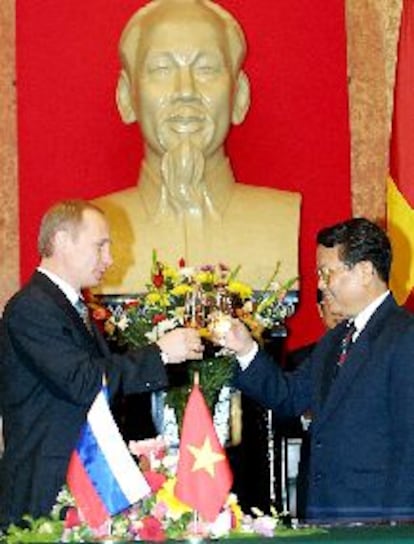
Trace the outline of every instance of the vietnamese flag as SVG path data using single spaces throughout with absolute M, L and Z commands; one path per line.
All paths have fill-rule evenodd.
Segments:
M 184 415 L 180 444 L 176 486 L 174 492 L 177 498 L 198 512 L 203 519 L 211 522 L 216 519 L 227 498 L 232 485 L 233 476 L 223 448 L 218 440 L 211 415 L 198 385 L 195 384 L 189 398 Z
M 387 228 L 393 248 L 393 262 L 391 273 L 390 287 L 399 304 L 408 304 L 413 301 L 414 271 L 414 0 L 404 0 L 402 10 L 394 95 L 394 106 L 390 153 L 390 163 L 387 193 Z

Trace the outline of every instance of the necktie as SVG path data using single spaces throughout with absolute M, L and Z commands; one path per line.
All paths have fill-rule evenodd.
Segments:
M 92 326 L 91 322 L 88 308 L 86 304 L 83 299 L 79 298 L 78 299 L 74 305 L 75 308 L 77 312 L 81 318 L 89 332 L 92 333 Z
M 352 344 L 352 340 L 353 336 L 356 331 L 355 325 L 353 321 L 348 321 L 347 324 L 345 333 L 341 341 L 339 354 L 337 364 L 341 368 L 345 362 L 350 348 Z

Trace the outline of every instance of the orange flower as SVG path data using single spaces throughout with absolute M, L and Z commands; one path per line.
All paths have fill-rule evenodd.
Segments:
M 107 319 L 111 316 L 111 312 L 107 309 L 101 306 L 97 306 L 97 307 L 93 309 L 92 314 L 93 319 L 97 321 L 102 321 Z

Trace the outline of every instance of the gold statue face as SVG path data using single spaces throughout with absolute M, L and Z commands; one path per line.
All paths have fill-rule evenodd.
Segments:
M 147 13 L 142 20 L 133 66 L 129 66 L 129 74 L 123 71 L 118 88 L 118 104 L 126 122 L 138 120 L 148 149 L 159 156 L 189 140 L 206 158 L 220 152 L 232 121 L 241 122 L 238 117 L 241 95 L 246 95 L 243 119 L 248 107 L 248 83 L 236 71 L 231 57 L 225 24 L 217 14 L 198 3 L 183 3 L 172 0 L 161 4 Z

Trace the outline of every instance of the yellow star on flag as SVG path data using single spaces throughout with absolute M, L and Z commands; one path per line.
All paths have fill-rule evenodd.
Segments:
M 207 435 L 201 448 L 198 448 L 192 445 L 187 446 L 189 450 L 194 457 L 195 461 L 192 468 L 192 472 L 200 470 L 205 470 L 213 479 L 215 476 L 215 464 L 225 459 L 224 454 L 215 452 L 212 448 L 209 437 Z

